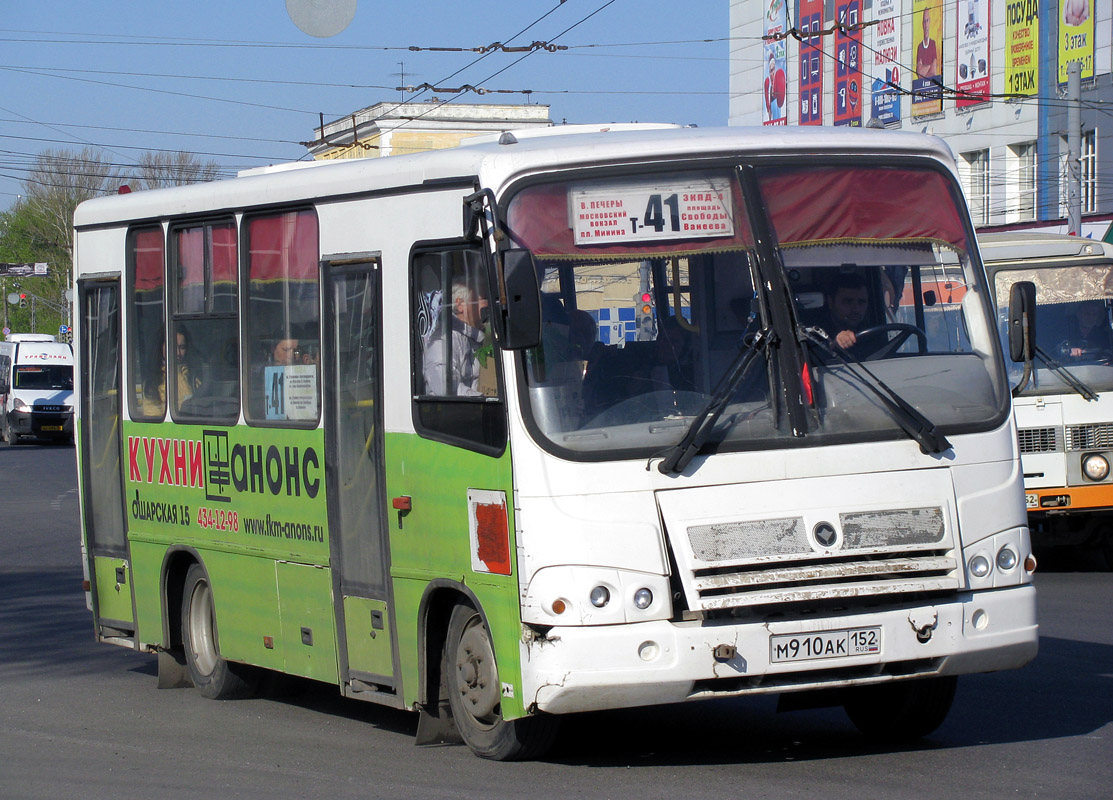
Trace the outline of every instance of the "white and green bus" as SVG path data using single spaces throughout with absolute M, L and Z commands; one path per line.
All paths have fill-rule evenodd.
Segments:
M 552 742 L 560 714 L 777 692 L 787 708 L 840 704 L 867 735 L 911 738 L 932 732 L 949 712 L 958 675 L 1020 667 L 1036 654 L 1037 630 L 1030 547 L 1008 383 L 989 290 L 948 147 L 933 138 L 873 131 L 657 129 L 527 132 L 420 155 L 263 169 L 226 181 L 91 200 L 77 209 L 76 232 L 79 470 L 87 593 L 97 639 L 158 655 L 160 687 L 193 684 L 208 698 L 250 694 L 266 669 L 334 684 L 346 696 L 419 712 L 418 741 L 461 739 L 482 757 L 534 758 Z M 927 320 L 924 287 L 960 273 L 967 290 L 951 314 Z M 636 333 L 618 330 L 632 313 Z

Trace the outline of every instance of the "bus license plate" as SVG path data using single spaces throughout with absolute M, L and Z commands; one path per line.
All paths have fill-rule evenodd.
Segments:
M 59 425 L 43 425 L 40 430 L 47 431 L 62 431 L 64 426 Z
M 802 661 L 881 654 L 881 627 L 863 627 L 863 628 L 770 636 L 770 659 L 772 663 Z
M 1025 493 L 1026 507 L 1030 509 L 1038 507 L 1038 496 L 1035 494 L 1031 494 Z

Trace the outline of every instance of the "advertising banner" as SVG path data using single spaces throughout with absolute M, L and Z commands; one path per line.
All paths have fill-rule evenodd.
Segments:
M 955 87 L 958 91 L 956 106 L 960 108 L 987 102 L 990 91 L 990 48 L 989 43 L 990 17 L 989 0 L 957 0 L 956 42 L 957 46 Z
M 1072 62 L 1081 62 L 1081 80 L 1094 79 L 1094 18 L 1093 0 L 1060 0 L 1059 6 L 1058 61 L 1058 81 L 1061 86 L 1067 83 L 1067 67 Z
M 862 114 L 861 31 L 850 31 L 840 28 L 835 32 L 835 43 L 836 63 L 834 87 L 835 99 L 834 125 L 860 127 Z M 850 27 L 858 24 L 861 20 L 862 0 L 836 0 L 836 20 L 843 26 Z
M 922 116 L 942 113 L 942 28 L 943 12 L 941 0 L 913 0 L 913 28 L 916 40 L 913 63 L 915 72 L 912 81 L 913 100 L 912 105 L 912 116 Z
M 1039 0 L 1009 0 L 1006 4 L 1005 37 L 1005 89 L 1007 93 L 1015 95 L 1032 95 L 1037 92 L 1039 77 Z
M 764 34 L 766 38 L 763 50 L 765 75 L 763 85 L 762 125 L 787 125 L 787 39 L 772 41 L 767 37 L 787 33 L 787 0 L 766 0 L 766 10 L 764 16 Z
M 823 0 L 800 0 L 799 9 L 799 27 L 802 35 L 799 47 L 799 71 L 798 90 L 800 105 L 799 125 L 822 125 L 823 117 L 823 38 L 818 35 L 807 36 L 808 33 L 817 34 L 823 27 L 823 17 L 824 5 Z
M 888 126 L 900 125 L 901 116 L 899 88 L 903 70 L 900 64 L 900 31 L 899 0 L 874 0 L 873 14 L 877 24 L 872 27 L 873 45 L 870 53 L 872 82 L 871 91 L 871 117 Z

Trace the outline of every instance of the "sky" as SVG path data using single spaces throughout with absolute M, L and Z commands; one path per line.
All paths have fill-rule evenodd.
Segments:
M 0 1 L 0 210 L 16 202 L 35 156 L 49 148 L 78 151 L 92 144 L 125 169 L 147 150 L 185 150 L 218 163 L 229 176 L 237 169 L 308 158 L 305 147 L 323 115 L 326 122 L 380 102 L 430 100 L 434 93 L 400 93 L 396 87 L 426 83 L 446 89 L 469 85 L 505 93 L 434 95 L 454 102 L 547 103 L 555 123 L 668 122 L 706 126 L 726 125 L 728 112 L 728 3 L 723 0 L 531 0 L 468 3 L 443 0 L 355 0 L 355 14 L 346 30 L 327 38 L 311 36 L 294 25 L 284 0 L 197 0 L 190 2 L 55 0 L 51 2 Z M 310 12 L 324 12 L 320 25 L 335 21 L 353 0 L 290 0 Z M 521 53 L 472 51 L 498 42 L 510 46 L 544 42 L 570 49 Z M 428 48 L 463 48 L 457 52 L 431 52 Z

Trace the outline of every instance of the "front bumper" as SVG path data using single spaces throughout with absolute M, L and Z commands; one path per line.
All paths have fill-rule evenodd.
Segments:
M 613 626 L 552 628 L 544 638 L 523 637 L 521 656 L 525 707 L 551 713 L 568 713 L 759 693 L 795 691 L 886 682 L 894 679 L 993 671 L 1021 667 L 1035 656 L 1038 643 L 1034 586 L 1027 585 L 988 591 L 966 592 L 934 602 L 892 606 L 874 613 L 832 615 L 782 621 L 724 623 L 659 621 Z M 880 654 L 783 663 L 772 662 L 770 651 L 771 635 L 852 629 L 879 625 L 882 644 Z M 921 642 L 923 627 L 930 626 L 931 637 Z
M 23 436 L 33 436 L 39 438 L 71 438 L 73 434 L 73 412 L 42 412 L 10 411 L 8 415 L 10 428 L 13 434 Z

